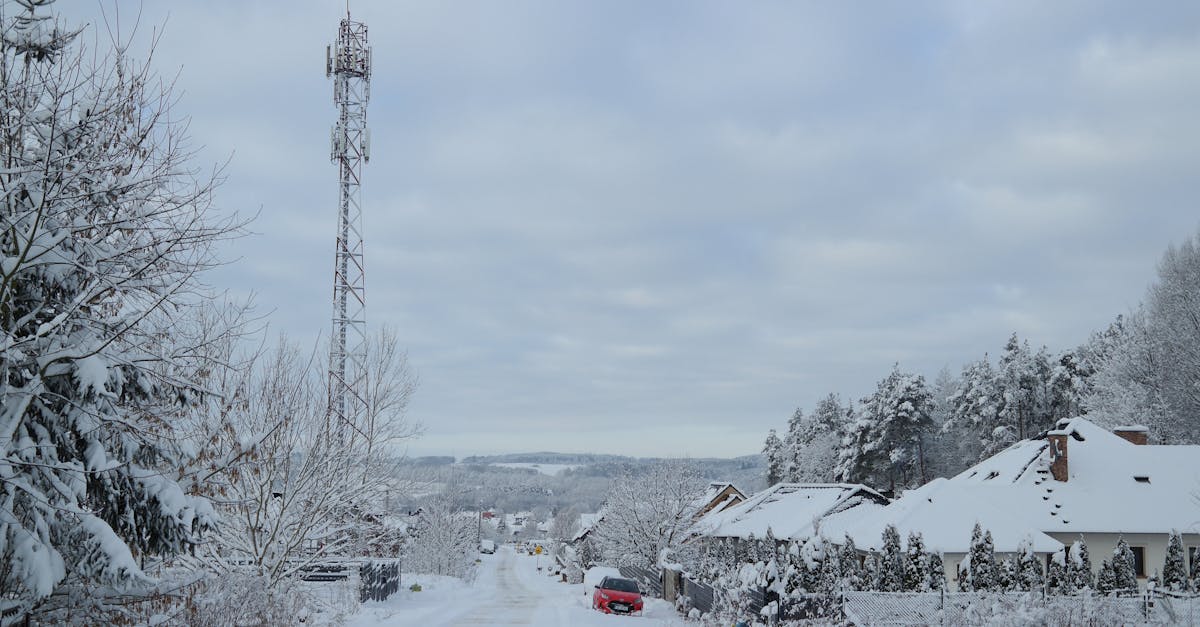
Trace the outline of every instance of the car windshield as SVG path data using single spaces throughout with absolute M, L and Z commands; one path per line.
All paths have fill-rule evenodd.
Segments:
M 627 579 L 607 578 L 601 588 L 618 591 L 637 593 L 638 589 L 636 582 Z

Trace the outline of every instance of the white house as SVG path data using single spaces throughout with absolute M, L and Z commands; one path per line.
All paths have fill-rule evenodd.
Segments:
M 1109 559 L 1121 535 L 1133 549 L 1140 582 L 1163 568 L 1169 532 L 1180 531 L 1190 558 L 1189 568 L 1195 565 L 1200 538 L 1200 445 L 1149 445 L 1145 427 L 1122 427 L 1110 432 L 1083 418 L 1060 421 L 1054 430 L 1017 443 L 948 480 L 940 480 L 904 494 L 902 498 L 849 528 L 857 546 L 875 546 L 886 523 L 896 524 L 903 537 L 909 530 L 920 530 L 927 546 L 946 552 L 947 579 L 952 582 L 975 522 L 992 531 L 997 552 L 1013 552 L 1021 539 L 1028 537 L 1039 554 L 1056 549 L 1046 538 L 1067 545 L 1082 538 L 1088 546 L 1094 571 L 1099 571 L 1102 560 Z

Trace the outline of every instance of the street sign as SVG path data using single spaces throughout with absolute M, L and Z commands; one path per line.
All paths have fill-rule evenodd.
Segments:
M 535 553 L 539 555 L 543 552 L 543 547 L 539 545 L 535 547 Z

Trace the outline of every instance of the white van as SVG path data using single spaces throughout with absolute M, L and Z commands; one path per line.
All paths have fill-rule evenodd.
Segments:
M 481 553 L 488 554 L 494 554 L 496 550 L 496 546 L 494 541 L 485 539 L 481 540 L 480 549 Z

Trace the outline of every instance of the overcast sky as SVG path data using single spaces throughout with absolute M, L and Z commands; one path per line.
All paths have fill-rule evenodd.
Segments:
M 868 394 L 895 363 L 926 376 L 1000 350 L 1011 332 L 1056 351 L 1074 346 L 1140 301 L 1164 249 L 1200 228 L 1200 2 L 969 2 L 429 1 L 353 0 L 353 17 L 367 22 L 375 56 L 371 98 L 372 160 L 364 172 L 368 323 L 394 326 L 422 380 L 409 415 L 428 429 L 410 454 L 468 454 L 546 450 L 727 457 L 757 452 L 768 430 L 832 391 L 854 400 Z M 276 330 L 309 344 L 329 334 L 337 186 L 327 144 L 335 114 L 323 59 L 346 7 L 343 2 L 218 0 L 121 2 L 120 23 L 127 32 L 141 10 L 139 43 L 166 25 L 153 62 L 163 75 L 178 78 L 179 103 L 204 164 L 231 159 L 219 203 L 256 218 L 253 235 L 228 247 L 233 264 L 210 278 L 215 285 L 254 299 Z M 104 27 L 96 0 L 59 0 L 66 19 Z

